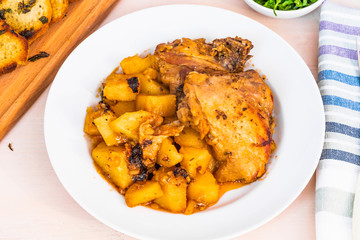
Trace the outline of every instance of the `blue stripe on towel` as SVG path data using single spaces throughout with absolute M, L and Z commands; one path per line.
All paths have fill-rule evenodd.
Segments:
M 360 111 L 360 103 L 347 99 L 332 95 L 324 95 L 322 97 L 324 105 L 334 105 L 339 106 L 353 110 L 358 111 Z
M 353 137 L 358 138 L 360 138 L 360 130 L 359 128 L 355 128 L 347 125 L 335 122 L 326 122 L 326 132 L 334 132 L 339 133 Z
M 321 160 L 329 159 L 342 161 L 358 165 L 359 167 L 360 165 L 360 156 L 358 155 L 343 151 L 334 149 L 324 149 L 322 152 L 320 159 Z
M 318 81 L 325 80 L 334 80 L 340 82 L 345 83 L 349 85 L 356 86 L 360 86 L 360 77 L 353 76 L 342 73 L 336 71 L 330 70 L 324 70 L 318 73 Z

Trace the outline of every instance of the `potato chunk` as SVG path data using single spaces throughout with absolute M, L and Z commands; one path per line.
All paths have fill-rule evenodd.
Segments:
M 204 148 L 206 145 L 205 141 L 200 138 L 200 134 L 197 131 L 190 127 L 186 127 L 188 128 L 184 128 L 182 132 L 177 136 L 175 138 L 175 142 L 179 144 L 180 146 L 185 147 Z
M 212 174 L 208 171 L 207 171 L 203 174 L 197 174 L 193 181 L 189 183 L 187 194 L 188 192 L 188 198 L 193 200 L 199 203 L 202 203 L 209 204 L 217 202 L 219 198 L 219 186 L 216 181 L 216 180 Z
M 148 68 L 148 69 L 144 71 L 141 75 L 142 75 L 140 79 L 140 92 L 141 94 L 152 95 L 159 95 L 168 94 L 169 92 L 168 88 L 164 85 L 154 80 L 158 78 L 158 73 L 155 69 L 151 68 Z
M 123 74 L 119 74 L 113 73 L 107 78 L 105 85 L 103 89 L 103 95 L 106 99 L 114 101 L 131 101 L 135 100 L 137 95 L 140 91 L 140 85 L 139 80 L 137 76 L 128 76 Z
M 180 151 L 179 151 L 183 156 L 183 161 L 180 163 L 182 167 L 186 170 L 191 178 L 193 178 L 196 176 L 197 172 L 204 174 L 206 171 L 212 158 L 211 154 L 209 152 L 206 148 L 202 149 L 190 147 L 181 147 Z
M 179 176 L 175 177 L 173 171 L 167 169 L 163 167 L 161 167 L 154 176 L 154 180 L 159 182 L 163 191 L 164 195 L 161 197 L 154 200 L 159 206 L 171 212 L 177 213 L 182 212 L 186 209 L 187 200 L 186 195 L 187 186 L 187 182 L 183 176 Z
M 123 134 L 129 138 L 135 140 L 139 141 L 139 128 L 142 122 L 143 122 L 151 116 L 151 113 L 144 111 L 140 110 L 142 111 L 133 112 L 129 112 L 122 115 L 113 121 L 109 124 L 111 128 L 114 132 Z
M 129 174 L 128 170 L 126 152 L 124 146 L 109 147 L 103 142 L 99 144 L 93 149 L 92 154 L 93 159 L 97 165 L 101 168 L 104 173 L 109 175 L 110 178 L 113 183 L 120 188 L 123 189 L 127 188 L 132 182 L 132 178 Z
M 154 68 L 149 68 L 145 70 L 142 74 L 145 78 L 154 80 L 158 79 L 159 74 L 158 70 L 157 72 Z
M 167 117 L 174 116 L 176 111 L 176 96 L 174 95 L 163 95 L 153 96 L 141 94 L 137 96 L 136 101 L 136 109 L 139 110 L 143 110 L 160 115 L 160 116 Z
M 100 135 L 100 133 L 93 120 L 101 116 L 104 112 L 104 110 L 102 109 L 95 111 L 93 107 L 88 107 L 86 111 L 87 113 L 85 118 L 84 131 L 86 133 L 89 135 L 94 136 Z
M 176 148 L 173 144 L 173 140 L 171 138 L 167 138 L 165 139 L 164 139 L 160 147 L 158 154 L 157 163 L 161 165 L 161 166 L 170 167 L 174 166 L 178 163 L 182 161 L 182 157 L 183 158 L 181 154 L 179 154 Z
M 132 74 L 141 73 L 147 69 L 152 67 L 154 64 L 155 60 L 154 56 L 149 54 L 145 58 L 141 58 L 141 57 L 137 55 L 129 57 L 126 58 L 121 61 L 120 65 L 122 69 L 122 71 L 126 74 Z
M 134 101 L 120 101 L 112 105 L 110 105 L 110 109 L 115 113 L 115 115 L 119 117 L 120 116 L 127 112 L 132 112 L 136 111 L 136 102 Z
M 126 191 L 125 196 L 125 200 L 126 204 L 130 207 L 133 207 L 142 204 L 147 203 L 162 196 L 163 196 L 163 192 L 158 182 L 151 181 L 147 181 L 145 182 L 137 182 L 130 186 L 130 188 Z
M 95 119 L 93 121 L 104 140 L 106 144 L 106 145 L 111 146 L 119 144 L 125 142 L 126 138 L 116 133 L 110 128 L 109 124 L 112 120 L 116 119 L 116 116 L 111 112 L 107 112 Z
M 142 94 L 153 95 L 157 95 L 168 94 L 169 92 L 169 90 L 162 84 L 154 80 L 145 78 L 140 81 L 140 93 Z

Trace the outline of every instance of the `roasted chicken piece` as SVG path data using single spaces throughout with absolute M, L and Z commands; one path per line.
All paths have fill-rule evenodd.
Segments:
M 189 72 L 194 71 L 202 73 L 237 72 L 243 71 L 245 63 L 252 56 L 248 55 L 253 46 L 250 41 L 239 37 L 233 38 L 229 37 L 222 39 L 216 39 L 210 43 L 206 43 L 204 38 L 192 40 L 187 38 L 179 39 L 167 44 L 164 43 L 157 46 L 154 54 L 156 58 L 159 69 L 162 82 L 170 88 L 170 93 L 177 93 L 177 89 L 184 83 L 185 78 Z
M 271 91 L 257 72 L 253 70 L 249 70 L 241 73 L 232 73 L 213 75 L 192 72 L 187 75 L 183 89 L 185 95 L 178 107 L 177 115 L 180 121 L 186 124 L 190 125 L 200 133 L 201 137 L 206 139 L 207 143 L 212 146 L 215 157 L 220 162 L 220 166 L 216 172 L 215 176 L 218 182 L 223 182 L 240 180 L 245 183 L 249 183 L 254 181 L 265 173 L 265 165 L 269 159 L 271 151 L 273 127 L 274 127 L 272 115 L 273 105 L 273 96 Z
M 154 171 L 158 152 L 162 143 L 165 139 L 169 137 L 178 136 L 185 126 L 178 120 L 173 121 L 169 123 L 164 124 L 161 116 L 155 114 L 151 114 L 144 122 L 140 124 L 139 131 L 139 142 L 134 147 L 133 144 L 127 143 L 125 145 L 127 153 L 129 173 L 133 178 L 134 181 L 143 181 L 147 179 L 148 175 Z
M 144 164 L 147 166 L 151 166 L 155 164 L 156 158 L 161 144 L 164 139 L 170 136 L 178 136 L 182 130 L 183 130 L 184 126 L 181 122 L 177 120 L 167 124 L 163 124 L 163 118 L 160 116 L 154 114 L 154 115 L 141 124 L 139 130 L 139 138 L 140 136 L 139 142 L 141 143 L 143 154 Z

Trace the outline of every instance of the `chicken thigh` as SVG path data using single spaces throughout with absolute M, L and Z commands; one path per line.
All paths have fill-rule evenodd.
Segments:
M 235 181 L 239 180 L 245 183 L 249 183 L 254 181 L 265 173 L 265 165 L 269 159 L 273 142 L 272 139 L 273 127 L 274 127 L 272 115 L 273 105 L 273 96 L 271 91 L 257 72 L 253 70 L 249 70 L 241 73 L 227 73 L 215 75 L 195 72 L 190 72 L 186 77 L 183 89 L 185 96 L 179 104 L 177 113 L 179 120 L 199 131 L 201 137 L 206 139 L 207 143 L 212 146 L 215 157 L 220 162 L 220 166 L 216 172 L 215 176 L 218 182 L 222 182 Z
M 189 72 L 194 71 L 202 73 L 237 72 L 243 71 L 245 63 L 252 56 L 248 55 L 253 46 L 250 41 L 239 37 L 233 38 L 229 37 L 222 39 L 216 39 L 210 43 L 206 43 L 205 39 L 187 39 L 189 38 L 178 39 L 170 43 L 166 43 L 160 44 L 156 47 L 155 54 L 161 77 L 161 81 L 170 88 L 170 93 L 176 93 L 178 88 L 184 83 L 185 78 Z

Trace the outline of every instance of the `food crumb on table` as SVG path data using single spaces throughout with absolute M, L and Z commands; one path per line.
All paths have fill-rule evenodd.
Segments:
M 12 143 L 10 143 L 9 142 L 8 147 L 11 151 L 15 151 L 14 150 L 12 146 Z

